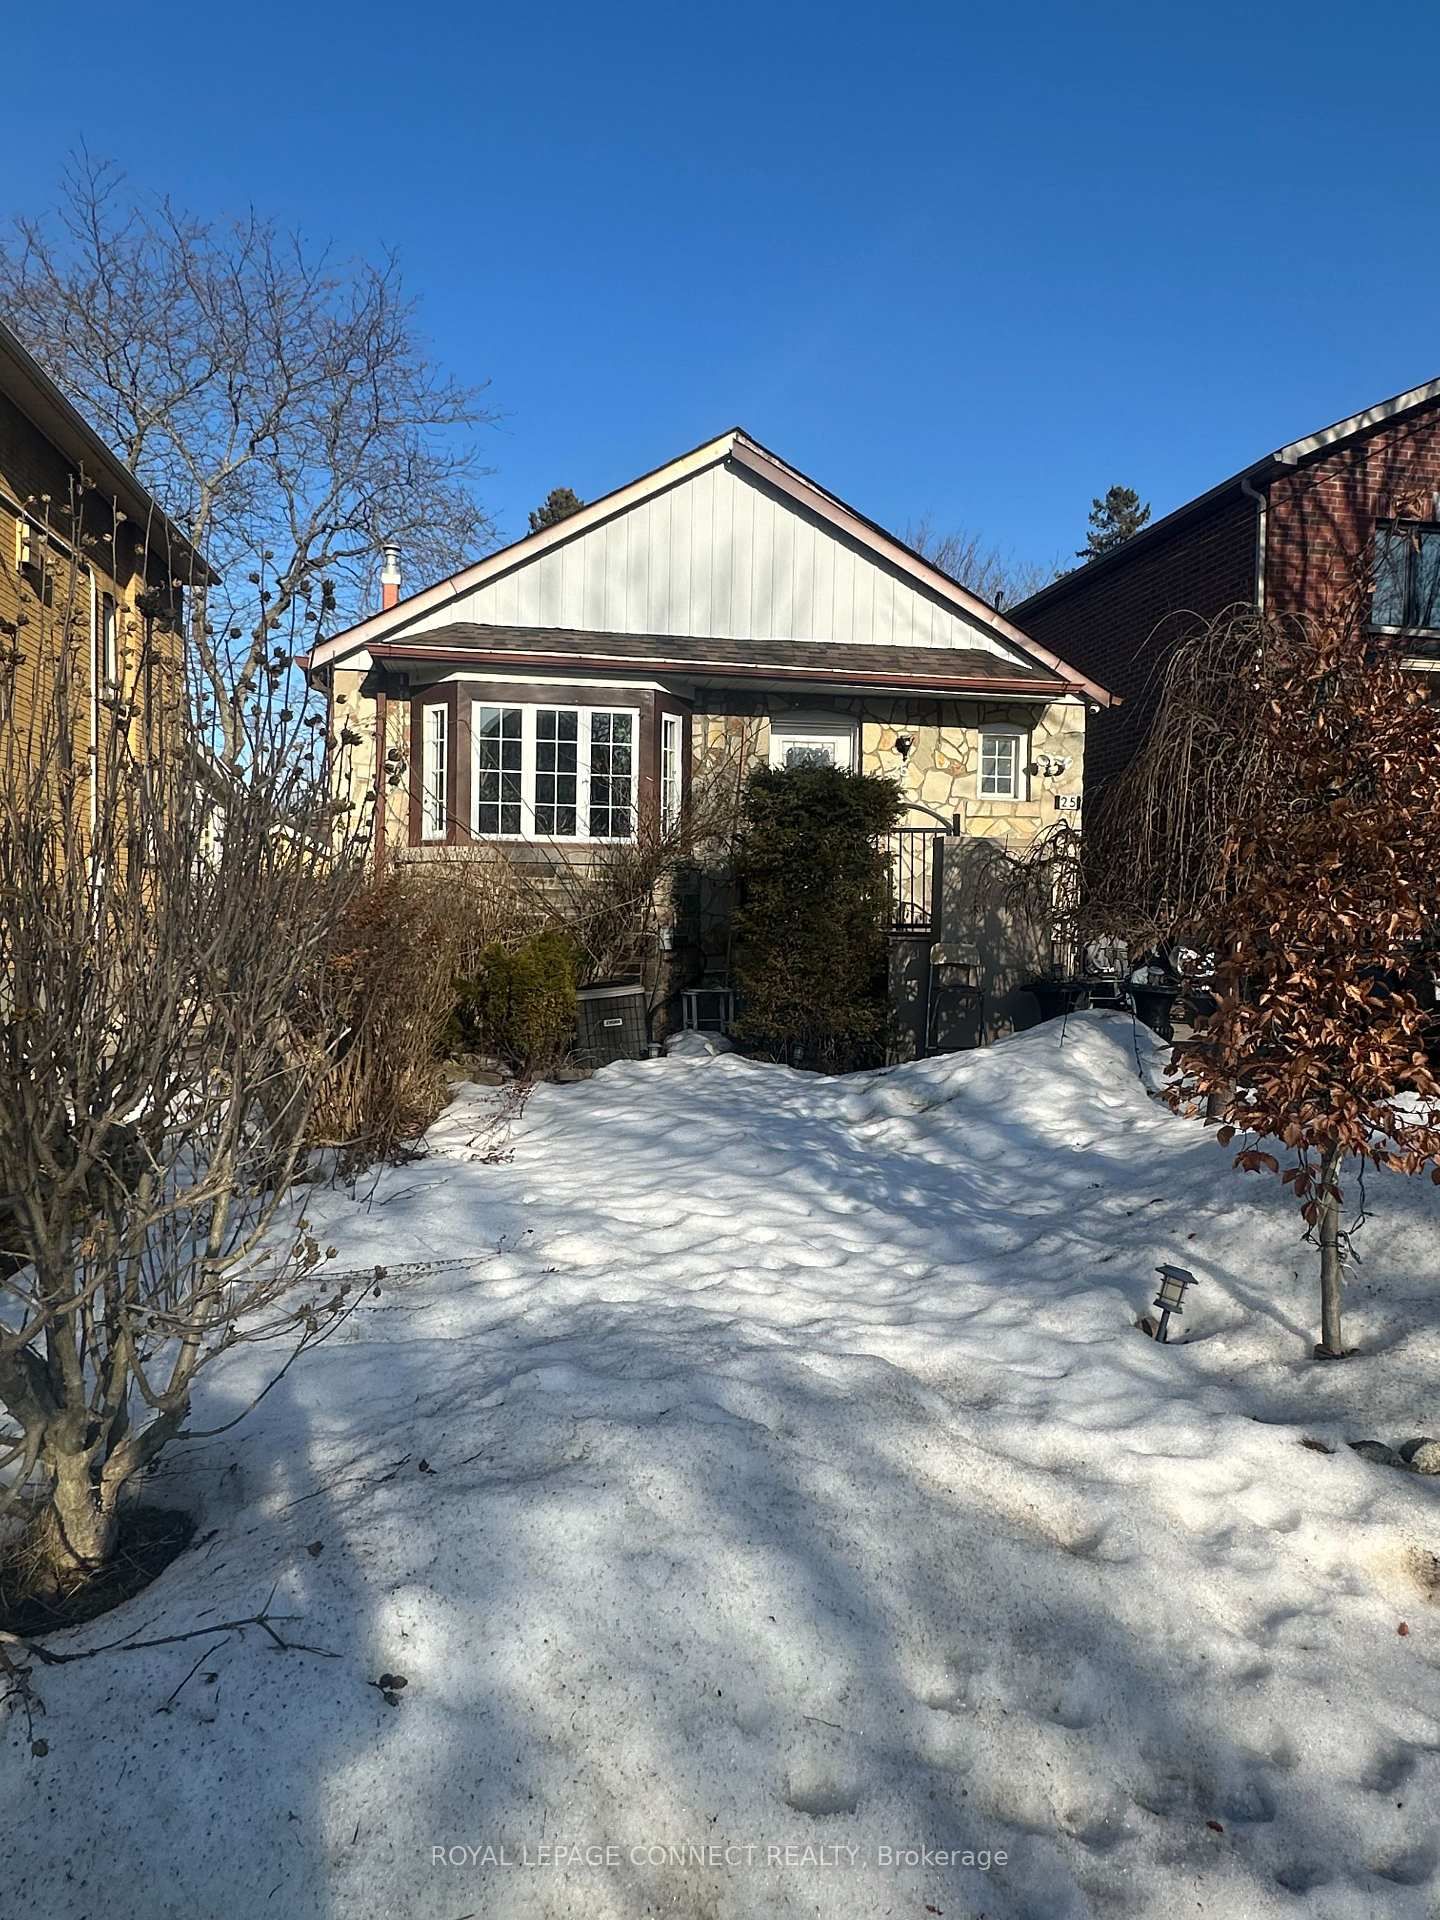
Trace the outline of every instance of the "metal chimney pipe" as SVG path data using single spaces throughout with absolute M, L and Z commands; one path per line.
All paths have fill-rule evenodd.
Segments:
M 398 543 L 388 541 L 382 545 L 382 565 L 381 576 L 382 610 L 388 610 L 396 606 L 400 597 L 401 579 L 401 549 Z

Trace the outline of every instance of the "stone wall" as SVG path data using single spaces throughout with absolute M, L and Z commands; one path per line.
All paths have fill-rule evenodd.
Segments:
M 802 704 L 786 696 L 709 691 L 698 694 L 693 725 L 694 779 L 710 784 L 769 761 L 771 713 L 844 714 L 858 720 L 862 770 L 895 777 L 906 801 L 906 824 L 943 824 L 965 833 L 1023 845 L 1063 816 L 1078 825 L 1078 814 L 1057 808 L 1056 796 L 1080 796 L 1083 784 L 1085 709 L 1080 703 L 1053 703 L 1043 708 L 1020 703 L 819 696 Z M 979 738 L 986 724 L 1012 725 L 1029 731 L 1027 798 L 1019 800 L 982 799 L 978 792 Z

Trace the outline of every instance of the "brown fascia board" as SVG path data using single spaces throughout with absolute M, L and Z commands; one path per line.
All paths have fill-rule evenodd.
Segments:
M 646 674 L 669 673 L 704 682 L 720 679 L 757 681 L 776 680 L 797 684 L 858 685 L 906 691 L 947 692 L 977 696 L 1026 694 L 1053 698 L 1074 695 L 1093 700 L 1086 685 L 1032 676 L 1002 677 L 919 675 L 776 666 L 758 662 L 753 667 L 730 662 L 462 649 L 375 642 L 367 650 L 372 660 L 383 663 L 426 662 L 480 668 L 533 667 Z
M 9 395 L 19 410 L 46 439 L 98 481 L 103 478 L 129 520 L 139 528 L 154 527 L 169 541 L 170 556 L 183 560 L 190 570 L 189 579 L 177 574 L 183 585 L 217 585 L 221 577 L 200 555 L 180 528 L 163 511 L 128 466 L 117 457 L 9 327 L 0 320 L 0 390 Z
M 523 537 L 479 561 L 400 600 L 395 608 L 379 610 L 319 645 L 321 669 L 370 643 L 365 636 L 377 628 L 392 632 L 406 620 L 455 598 L 479 568 L 509 556 L 515 566 L 542 549 L 535 543 L 559 544 L 587 530 L 624 504 L 627 496 L 641 491 L 673 470 L 678 481 L 701 464 L 727 460 L 771 485 L 873 552 L 878 548 L 893 566 L 961 610 L 1101 706 L 1111 703 L 1109 692 L 1014 625 L 1012 621 L 881 526 L 855 510 L 737 426 L 599 497 L 557 526 Z
M 627 498 L 675 469 L 679 479 L 698 469 L 722 461 L 741 430 L 735 427 L 607 491 L 552 526 L 522 535 L 449 575 L 402 595 L 394 607 L 377 609 L 315 646 L 314 652 L 326 651 L 317 670 L 322 671 L 348 654 L 371 646 L 364 636 L 378 625 L 390 630 L 464 592 L 480 570 L 493 563 L 507 562 L 506 570 L 586 532 L 629 504 Z M 341 642 L 350 643 L 341 651 Z
M 878 540 L 883 543 L 891 560 L 920 584 L 935 591 L 937 585 L 948 598 L 957 598 L 963 610 L 1022 652 L 1029 654 L 1100 705 L 1110 705 L 1114 696 L 1014 624 L 1008 618 L 885 529 L 832 494 L 748 436 L 740 433 L 729 458 L 777 487 L 873 550 Z

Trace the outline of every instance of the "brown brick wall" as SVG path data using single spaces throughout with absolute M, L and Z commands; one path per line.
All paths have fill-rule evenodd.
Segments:
M 1237 490 L 1135 550 L 1134 557 L 1094 568 L 1082 566 L 1042 607 L 1016 609 L 1013 617 L 1023 630 L 1120 697 L 1124 705 L 1092 715 L 1087 729 L 1085 763 L 1087 788 L 1094 789 L 1127 765 L 1153 716 L 1158 670 L 1171 646 L 1195 626 L 1232 607 L 1254 601 L 1257 506 Z
M 1368 561 L 1376 520 L 1394 517 L 1440 520 L 1435 497 L 1440 494 L 1440 406 L 1433 405 L 1277 476 L 1269 485 L 1266 579 L 1268 604 L 1276 611 L 1319 614 L 1331 596 L 1343 592 Z

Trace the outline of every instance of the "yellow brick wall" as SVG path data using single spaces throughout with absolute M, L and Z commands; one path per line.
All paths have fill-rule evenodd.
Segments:
M 92 750 L 92 582 L 96 624 L 106 595 L 115 601 L 119 679 L 116 690 L 100 687 L 101 698 L 109 700 L 98 734 L 102 743 L 120 723 L 140 739 L 168 702 L 182 698 L 180 606 L 165 564 L 143 551 L 140 533 L 95 486 L 84 490 L 75 465 L 38 430 L 9 396 L 0 392 L 0 719 L 5 757 L 30 754 L 48 709 L 62 661 L 76 749 L 87 754 Z M 28 525 L 30 565 L 22 565 L 17 530 Z M 159 605 L 141 604 L 148 591 Z

